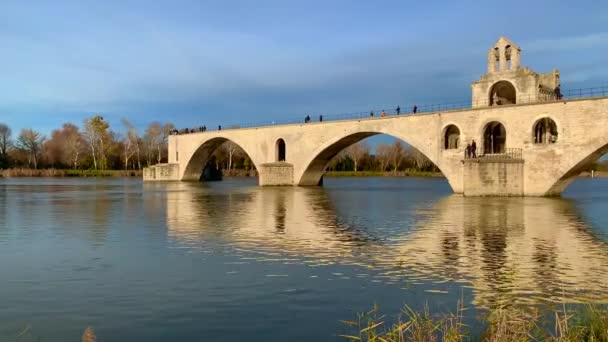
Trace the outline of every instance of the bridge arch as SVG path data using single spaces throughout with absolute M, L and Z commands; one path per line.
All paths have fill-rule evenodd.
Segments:
M 550 196 L 559 196 L 581 172 L 588 170 L 591 164 L 601 158 L 604 154 L 608 153 L 608 133 L 602 140 L 595 143 L 584 149 L 572 163 L 567 164 L 560 169 L 561 176 L 554 181 L 545 195 Z
M 258 162 L 253 159 L 251 154 L 243 147 L 244 146 L 233 139 L 230 139 L 222 136 L 218 136 L 201 142 L 189 159 L 184 168 L 184 172 L 182 176 L 182 180 L 199 180 L 207 163 L 210 161 L 215 151 L 223 144 L 229 141 L 233 143 L 246 153 L 254 167 L 258 170 Z
M 397 133 L 390 132 L 368 131 L 362 132 L 351 132 L 331 140 L 314 150 L 311 157 L 303 164 L 303 169 L 300 176 L 296 177 L 297 185 L 304 186 L 314 186 L 320 184 L 325 171 L 331 161 L 336 155 L 349 146 L 374 135 L 385 134 L 402 141 L 416 149 L 430 160 L 445 176 L 453 189 L 451 174 L 446 174 L 442 168 L 438 161 L 438 156 L 431 152 L 437 149 L 429 147 L 425 148 L 423 143 L 403 136 Z M 437 139 L 439 143 L 442 139 Z

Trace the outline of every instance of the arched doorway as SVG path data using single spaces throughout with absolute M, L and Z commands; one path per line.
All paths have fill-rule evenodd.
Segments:
M 483 144 L 484 148 L 483 154 L 488 154 L 505 153 L 506 145 L 506 132 L 505 127 L 500 123 L 495 121 L 487 124 L 484 130 L 484 134 L 483 136 L 484 140 Z
M 276 160 L 280 162 L 282 161 L 286 161 L 286 148 L 285 141 L 281 138 L 277 140 L 276 145 Z
M 492 86 L 489 96 L 489 102 L 490 106 L 516 104 L 516 91 L 514 86 L 510 82 L 506 81 L 499 81 Z
M 533 129 L 533 140 L 535 144 L 549 144 L 557 142 L 558 132 L 556 124 L 551 118 L 546 117 L 540 119 L 534 124 Z
M 444 147 L 446 150 L 449 149 L 457 149 L 459 146 L 460 132 L 457 126 L 453 125 L 449 125 L 445 130 L 444 139 Z

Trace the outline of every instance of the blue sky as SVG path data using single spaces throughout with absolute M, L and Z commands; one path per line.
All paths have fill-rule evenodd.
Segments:
M 83 119 L 96 113 L 102 113 L 118 131 L 123 116 L 141 127 L 154 120 L 174 122 L 178 127 L 241 123 L 302 117 L 307 113 L 333 114 L 379 108 L 393 109 L 399 103 L 404 109 L 411 104 L 441 103 L 466 100 L 471 96 L 469 84 L 485 72 L 487 50 L 500 35 L 505 35 L 522 47 L 522 64 L 539 71 L 549 71 L 556 67 L 562 72 L 562 89 L 608 85 L 608 1 L 602 1 L 402 1 L 290 1 L 284 0 L 260 1 L 116 1 L 24 1 L 0 0 L 0 121 L 9 124 L 15 132 L 24 127 L 33 127 L 46 133 L 66 122 L 82 123 Z

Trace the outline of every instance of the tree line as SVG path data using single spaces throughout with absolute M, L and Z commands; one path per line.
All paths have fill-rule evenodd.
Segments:
M 53 130 L 48 137 L 32 128 L 23 128 L 16 137 L 8 125 L 0 123 L 0 168 L 24 167 L 31 168 L 85 169 L 106 170 L 131 169 L 135 170 L 167 160 L 167 153 L 168 137 L 175 128 L 172 123 L 151 122 L 141 135 L 133 124 L 124 118 L 121 122 L 125 133 L 120 134 L 111 129 L 109 122 L 99 114 L 84 120 L 81 127 L 71 123 L 64 123 L 61 128 Z
M 378 144 L 375 148 L 375 153 L 371 153 L 371 147 L 367 142 L 363 141 L 353 144 L 342 151 L 335 157 L 331 161 L 328 169 L 332 171 L 375 171 L 386 172 L 388 171 L 396 173 L 400 171 L 410 170 L 423 171 L 438 171 L 435 165 L 423 154 L 413 147 L 408 146 L 397 140 L 391 144 Z
M 168 138 L 176 128 L 172 123 L 151 122 L 142 135 L 128 119 L 121 120 L 122 133 L 117 133 L 101 115 L 96 115 L 84 120 L 80 127 L 72 123 L 64 123 L 61 128 L 53 130 L 48 137 L 32 128 L 23 128 L 16 137 L 8 125 L 0 123 L 0 169 L 9 168 L 46 168 L 96 170 L 139 170 L 145 167 L 167 161 Z M 328 169 L 334 171 L 399 171 L 409 169 L 424 171 L 435 171 L 435 165 L 419 151 L 398 141 L 391 144 L 378 144 L 373 154 L 368 143 L 364 141 L 352 145 L 340 152 L 330 163 Z M 233 142 L 227 141 L 214 152 L 214 160 L 218 169 L 230 171 L 235 170 L 253 170 L 255 167 L 246 152 Z

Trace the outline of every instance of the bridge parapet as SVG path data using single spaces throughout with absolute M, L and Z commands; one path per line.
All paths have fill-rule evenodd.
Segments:
M 522 148 L 506 148 L 504 152 L 494 153 L 484 153 L 483 149 L 478 150 L 475 157 L 467 154 L 466 149 L 464 153 L 464 158 L 463 162 L 489 163 L 496 162 L 522 162 L 524 161 Z

